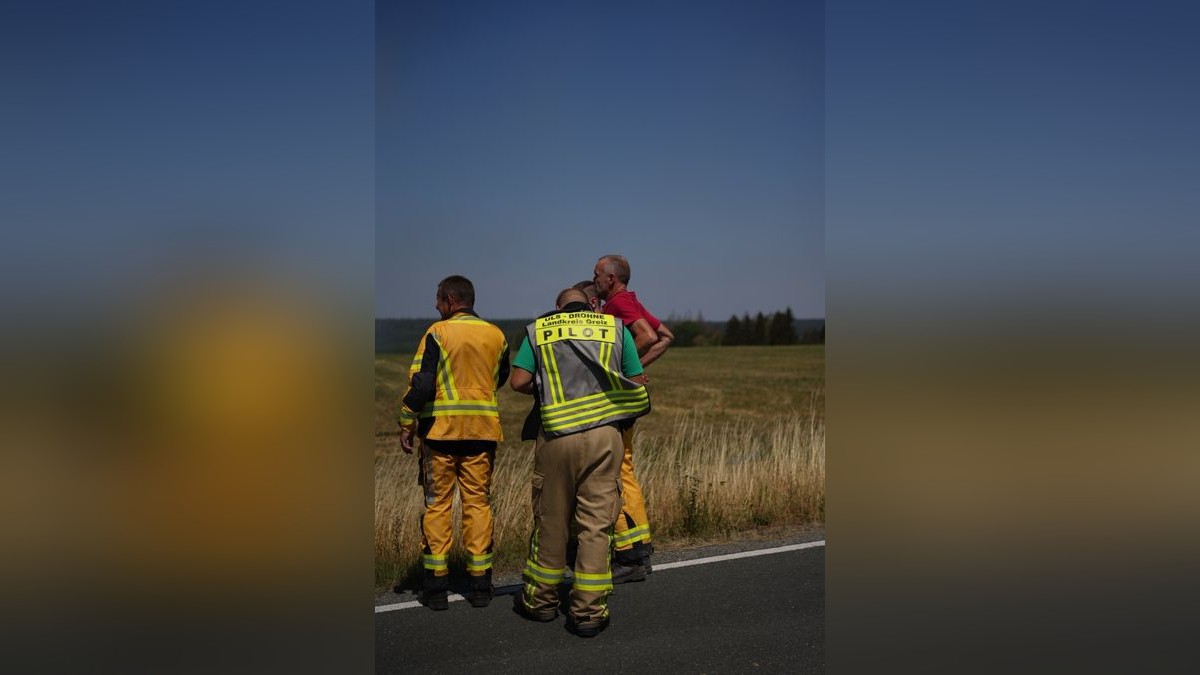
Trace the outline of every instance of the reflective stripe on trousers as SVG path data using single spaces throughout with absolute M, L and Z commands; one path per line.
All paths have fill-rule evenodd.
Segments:
M 535 450 L 533 490 L 534 525 L 530 537 L 530 550 L 525 570 L 525 585 L 522 598 L 530 610 L 543 613 L 559 606 L 556 586 L 565 573 L 567 544 L 573 519 L 578 526 L 578 549 L 574 572 L 575 580 L 571 591 L 570 613 L 577 622 L 599 621 L 608 615 L 607 597 L 611 591 L 610 548 L 612 524 L 619 508 L 619 457 L 622 450 L 620 433 L 610 425 L 556 438 L 539 437 Z
M 614 524 L 614 545 L 617 550 L 628 550 L 637 542 L 649 543 L 651 539 L 650 530 L 643 492 L 635 474 L 632 458 L 634 428 L 631 424 L 622 434 L 623 450 L 621 467 L 622 503 L 622 512 L 617 518 Z
M 462 526 L 463 546 L 468 555 L 468 571 L 484 571 L 492 566 L 493 517 L 490 502 L 493 452 L 484 452 L 463 456 L 437 452 L 426 446 L 422 448 L 422 454 L 426 508 L 421 521 L 422 547 L 428 557 L 443 566 L 452 546 L 453 526 L 452 506 L 456 486 L 462 503 Z M 426 568 L 431 569 L 428 562 Z

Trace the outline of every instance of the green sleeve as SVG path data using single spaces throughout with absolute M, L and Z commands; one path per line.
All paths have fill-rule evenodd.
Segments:
M 516 355 L 512 362 L 512 365 L 532 373 L 536 373 L 536 365 L 532 348 L 529 342 L 528 336 L 525 336 L 522 341 L 519 347 Z
M 622 366 L 623 374 L 627 377 L 631 377 L 643 374 L 644 370 L 640 362 L 635 343 L 632 334 L 626 327 L 623 332 Z

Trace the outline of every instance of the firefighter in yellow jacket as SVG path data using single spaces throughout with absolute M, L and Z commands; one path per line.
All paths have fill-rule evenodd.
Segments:
M 558 614 L 557 584 L 566 578 L 566 550 L 573 520 L 579 532 L 567 627 L 581 637 L 593 637 L 609 626 L 608 598 L 613 586 L 610 564 L 610 542 L 617 514 L 621 512 L 620 473 L 623 451 L 621 426 L 648 412 L 650 403 L 633 339 L 619 318 L 590 311 L 585 294 L 576 289 L 565 289 L 556 300 L 557 311 L 543 316 L 530 325 L 513 362 L 512 389 L 535 396 L 538 407 L 533 483 L 533 524 L 522 592 L 514 597 L 514 609 L 524 617 L 537 621 L 552 621 Z
M 466 598 L 473 607 L 486 607 L 492 599 L 493 522 L 490 499 L 493 457 L 502 434 L 495 391 L 506 382 L 509 372 L 508 344 L 500 328 L 479 318 L 473 310 L 475 295 L 472 283 L 463 276 L 449 276 L 438 284 L 435 305 L 442 319 L 429 327 L 418 347 L 410 370 L 411 382 L 398 414 L 403 451 L 412 454 L 415 434 L 420 440 L 420 481 L 424 489 L 425 509 L 421 523 L 424 577 L 419 602 L 433 610 L 447 610 L 449 583 L 447 560 L 452 543 L 452 502 L 456 485 L 462 505 L 463 544 L 466 551 L 470 588 Z

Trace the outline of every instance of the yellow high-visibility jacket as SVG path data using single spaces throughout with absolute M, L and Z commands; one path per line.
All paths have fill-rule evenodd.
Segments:
M 510 366 L 507 340 L 500 329 L 469 310 L 460 310 L 449 318 L 432 324 L 421 340 L 410 369 L 410 386 L 403 398 L 398 417 L 399 426 L 408 429 L 416 427 L 418 437 L 432 440 L 452 441 L 461 440 L 499 441 L 503 440 L 495 391 L 507 381 Z

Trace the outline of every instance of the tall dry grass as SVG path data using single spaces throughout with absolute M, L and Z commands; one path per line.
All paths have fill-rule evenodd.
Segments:
M 419 573 L 420 519 L 424 509 L 422 488 L 417 484 L 417 456 L 396 452 L 376 457 L 376 500 L 375 513 L 376 535 L 376 583 L 385 584 L 405 579 L 415 580 L 414 576 Z M 524 561 L 526 540 L 532 520 L 531 487 L 533 468 L 532 442 L 525 447 L 511 443 L 505 443 L 498 449 L 493 467 L 493 485 L 491 495 L 494 525 L 495 564 L 496 570 L 516 570 Z M 461 541 L 461 509 L 456 497 L 453 513 L 456 544 L 451 556 L 451 567 L 461 569 L 464 560 L 456 542 Z
M 638 422 L 634 443 L 634 463 L 645 494 L 656 548 L 665 548 L 777 526 L 802 526 L 824 522 L 825 438 L 823 384 L 824 347 L 734 348 L 676 349 L 651 367 L 652 413 Z M 381 357 L 376 360 L 376 581 L 381 586 L 415 581 L 419 573 L 419 521 L 423 508 L 422 490 L 416 481 L 417 459 L 400 451 L 389 415 L 405 386 L 403 376 L 409 356 Z M 519 442 L 519 427 L 531 400 L 506 389 L 498 393 L 506 440 L 497 449 L 492 492 L 496 574 L 516 574 L 523 562 L 532 515 L 530 503 L 533 442 Z M 462 570 L 463 562 L 457 546 L 451 557 L 452 569 Z M 732 387 L 713 387 L 728 375 Z
M 707 539 L 770 526 L 819 523 L 824 521 L 825 483 L 825 439 L 823 423 L 810 416 L 794 415 L 764 424 L 740 423 L 725 425 L 705 422 L 699 415 L 688 415 L 678 421 L 673 433 L 649 439 L 635 434 L 635 467 L 647 501 L 654 537 L 659 546 Z M 376 460 L 376 537 L 377 583 L 386 584 L 402 579 L 414 581 L 418 570 L 419 532 L 417 526 L 423 507 L 421 488 L 416 483 L 416 458 L 393 452 Z M 516 572 L 523 560 L 531 520 L 530 491 L 533 461 L 532 442 L 523 447 L 505 443 L 498 452 L 494 471 L 492 497 L 497 573 Z M 452 556 L 452 567 L 462 565 L 460 556 Z M 456 541 L 459 510 L 455 503 Z
M 646 497 L 655 539 L 662 541 L 703 539 L 775 525 L 799 525 L 823 522 L 825 497 L 825 438 L 823 422 L 809 415 L 791 415 L 764 423 L 737 422 L 730 424 L 706 422 L 700 414 L 689 414 L 679 419 L 673 433 L 644 444 L 635 437 L 635 466 Z

